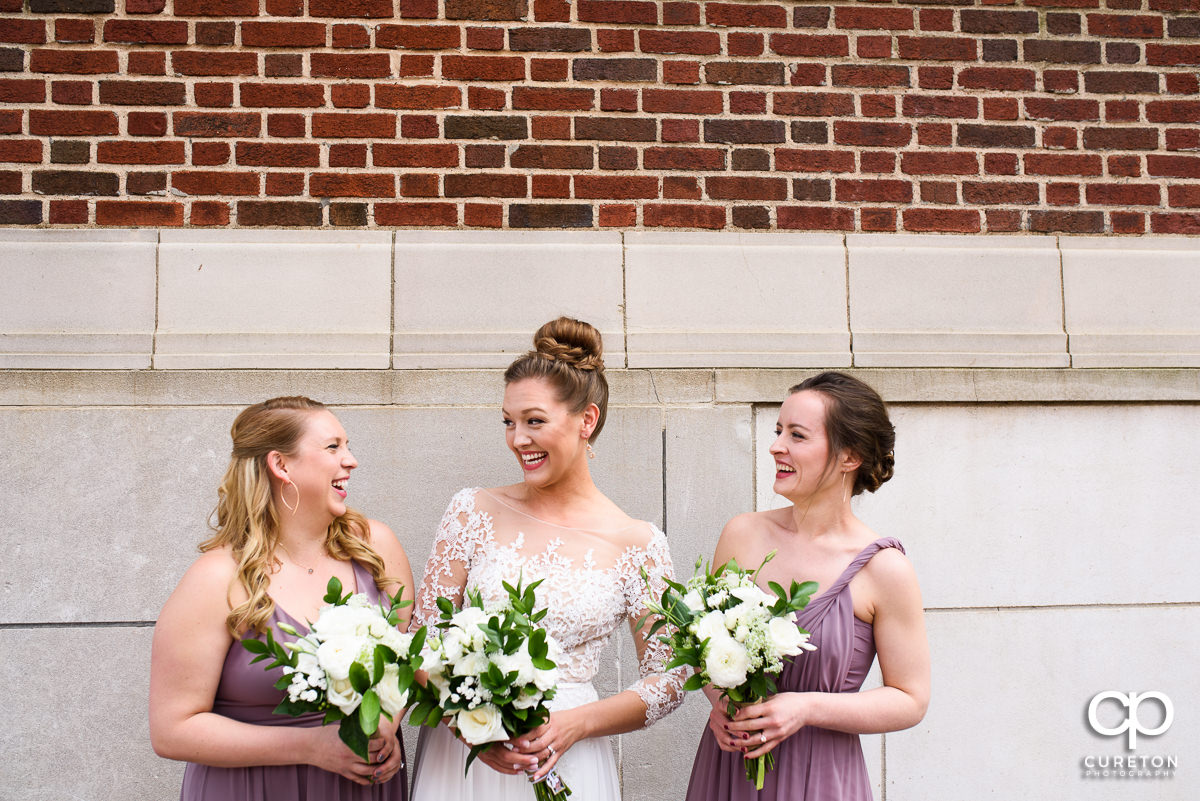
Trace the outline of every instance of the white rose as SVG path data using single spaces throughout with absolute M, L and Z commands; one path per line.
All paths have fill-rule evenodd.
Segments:
M 475 745 L 508 739 L 508 736 L 503 727 L 501 714 L 498 708 L 490 704 L 483 704 L 469 710 L 464 710 L 458 713 L 455 724 L 463 738 L 470 744 Z
M 400 691 L 398 687 L 399 670 L 397 665 L 389 664 L 385 666 L 383 677 L 375 689 L 380 701 L 381 708 L 386 714 L 394 719 L 406 707 L 408 700 L 408 693 Z
M 699 612 L 704 610 L 705 606 L 703 598 L 697 590 L 693 589 L 686 593 L 682 599 L 686 607 L 693 612 Z
M 474 629 L 481 623 L 486 622 L 487 616 L 484 610 L 473 606 L 469 606 L 452 615 L 451 622 L 456 626 L 469 632 Z
M 745 648 L 730 637 L 726 635 L 710 642 L 705 659 L 705 668 L 714 686 L 726 688 L 737 687 L 746 681 L 749 664 L 749 655 Z
M 721 590 L 708 596 L 706 602 L 709 609 L 717 609 L 728 599 L 728 592 L 725 590 Z
M 779 654 L 791 656 L 799 653 L 802 647 L 801 643 L 807 639 L 807 635 L 802 635 L 795 622 L 787 617 L 775 617 L 769 622 L 767 631 L 769 640 L 772 646 Z
M 330 678 L 326 692 L 329 702 L 340 709 L 346 715 L 352 714 L 358 707 L 363 697 L 355 690 L 348 679 L 338 679 Z

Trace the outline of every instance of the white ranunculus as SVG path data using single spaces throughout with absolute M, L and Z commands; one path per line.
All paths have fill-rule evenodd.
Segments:
M 708 646 L 705 661 L 705 670 L 714 686 L 726 688 L 737 687 L 746 681 L 749 664 L 749 656 L 745 648 L 726 634 L 719 638 L 714 638 Z
M 346 715 L 352 714 L 358 707 L 361 702 L 362 697 L 353 687 L 349 679 L 338 679 L 330 678 L 326 692 L 329 702 L 340 709 Z
M 488 669 L 489 663 L 487 655 L 482 652 L 476 651 L 465 654 L 453 663 L 453 674 L 459 676 L 479 676 Z
M 331 679 L 348 679 L 350 665 L 362 657 L 365 643 L 360 637 L 351 635 L 339 635 L 326 640 L 317 648 L 317 658 L 321 666 Z
M 447 663 L 451 663 L 455 662 L 461 658 L 464 652 L 466 643 L 466 639 L 461 631 L 457 628 L 451 627 L 445 631 L 441 638 L 441 649 L 442 659 Z
M 508 739 L 508 736 L 503 727 L 501 714 L 498 708 L 490 704 L 482 704 L 472 709 L 460 711 L 457 716 L 455 724 L 463 738 L 470 744 L 475 745 Z
M 531 708 L 537 705 L 541 700 L 544 694 L 540 691 L 526 691 L 512 701 L 512 706 L 518 709 L 522 709 Z
M 547 670 L 534 669 L 533 678 L 534 685 L 540 690 L 544 692 L 556 686 L 558 681 L 558 667 Z
M 451 621 L 454 625 L 466 631 L 470 631 L 474 629 L 481 623 L 486 622 L 487 616 L 484 610 L 474 606 L 468 606 L 454 614 Z
M 769 605 L 772 601 L 772 596 L 767 595 L 760 587 L 753 583 L 749 583 L 733 588 L 730 592 L 731 595 L 737 598 L 744 603 L 753 604 L 758 604 L 760 603 Z
M 517 675 L 513 683 L 518 686 L 529 684 L 533 679 L 534 667 L 530 656 L 526 648 L 520 648 L 511 655 L 497 654 L 492 660 L 503 674 L 507 674 L 515 671 Z
M 714 611 L 707 614 L 697 622 L 695 632 L 696 637 L 702 641 L 706 639 L 712 639 L 728 635 L 726 627 L 724 614 L 718 611 Z
M 385 713 L 394 719 L 406 707 L 408 700 L 408 693 L 400 691 L 398 687 L 399 670 L 397 665 L 389 664 L 385 666 L 383 677 L 375 689 L 380 701 L 380 706 Z

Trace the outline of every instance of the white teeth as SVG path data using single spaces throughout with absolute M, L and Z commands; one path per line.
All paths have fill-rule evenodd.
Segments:
M 531 463 L 542 459 L 546 456 L 546 452 L 539 452 L 537 453 L 521 454 L 522 460 L 526 463 Z
M 346 482 L 347 484 L 347 479 L 343 479 L 332 482 L 333 486 L 341 490 L 345 490 Z
M 794 473 L 795 469 L 791 467 L 778 463 L 776 464 L 777 472 L 783 472 Z

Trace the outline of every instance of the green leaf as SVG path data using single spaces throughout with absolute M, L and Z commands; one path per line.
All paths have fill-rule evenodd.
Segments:
M 385 665 L 388 660 L 387 653 L 391 652 L 391 658 L 395 660 L 395 654 L 385 646 L 377 644 L 373 652 L 371 680 L 372 685 L 378 684 L 383 676 Z
M 269 651 L 267 645 L 256 638 L 248 637 L 240 641 L 244 648 L 251 653 L 256 654 L 260 654 L 264 657 L 268 656 Z
M 358 662 L 354 662 L 350 664 L 349 673 L 349 678 L 352 685 L 356 692 L 360 693 L 364 693 L 371 687 L 372 683 L 371 679 L 367 672 L 366 668 Z
M 327 592 L 323 599 L 326 604 L 338 604 L 342 599 L 341 595 L 343 587 L 339 579 L 332 575 L 327 585 Z
M 339 727 L 339 737 L 349 748 L 365 762 L 368 758 L 368 735 L 360 728 L 359 716 L 351 716 L 343 719 Z
M 369 736 L 374 734 L 378 727 L 381 710 L 380 700 L 373 688 L 364 694 L 358 710 L 358 717 L 362 732 Z
M 450 600 L 444 597 L 440 597 L 435 601 L 438 608 L 444 615 L 449 616 L 453 615 L 454 611 L 454 605 Z
M 693 691 L 702 689 L 705 684 L 702 674 L 696 673 L 688 678 L 683 687 L 684 691 Z
M 414 635 L 409 648 L 409 656 L 414 656 L 420 653 L 427 638 L 427 627 L 421 626 Z

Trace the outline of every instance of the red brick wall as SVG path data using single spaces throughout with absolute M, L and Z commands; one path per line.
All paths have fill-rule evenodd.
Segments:
M 1200 0 L 926 0 L 922 2 L 711 2 L 628 0 L 186 0 L 0 0 L 0 225 L 670 228 L 872 231 L 1200 233 Z

